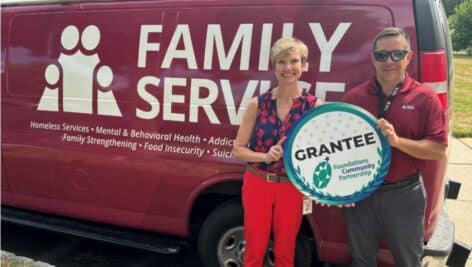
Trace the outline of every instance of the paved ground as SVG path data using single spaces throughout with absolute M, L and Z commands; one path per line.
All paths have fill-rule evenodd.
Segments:
M 472 138 L 466 138 L 464 139 L 452 139 L 450 146 L 451 150 L 447 173 L 447 177 L 462 184 L 459 196 L 457 200 L 448 200 L 447 202 L 450 218 L 455 222 L 456 230 L 456 239 L 472 247 Z M 39 266 L 43 267 L 49 265 L 42 262 L 34 262 L 29 259 L 14 257 L 3 252 L 2 253 L 1 267 L 9 267 L 24 266 L 33 267 Z M 436 267 L 443 266 L 445 265 L 433 259 L 427 259 L 428 267 Z M 472 255 L 471 255 L 465 267 L 472 267 Z M 20 262 L 15 262 L 18 264 L 12 264 L 11 258 L 15 258 Z
M 447 203 L 450 217 L 454 222 L 456 227 L 455 236 L 456 240 L 458 240 L 472 246 L 472 138 L 466 138 L 462 139 L 453 139 L 450 145 L 451 150 L 447 173 L 447 177 L 450 179 L 461 183 L 461 189 L 457 200 L 448 200 Z M 470 255 L 466 265 L 468 267 L 472 267 L 472 255 Z

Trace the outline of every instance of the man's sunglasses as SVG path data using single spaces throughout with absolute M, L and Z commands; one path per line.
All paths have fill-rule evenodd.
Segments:
M 376 61 L 385 62 L 388 60 L 388 56 L 389 57 L 394 61 L 399 61 L 403 59 L 405 59 L 404 58 L 408 52 L 408 50 L 394 50 L 392 51 L 376 51 L 373 53 Z

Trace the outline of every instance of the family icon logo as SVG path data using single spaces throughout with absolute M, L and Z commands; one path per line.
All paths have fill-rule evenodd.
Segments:
M 61 39 L 61 43 L 63 50 L 58 57 L 57 64 L 51 64 L 47 66 L 44 73 L 46 84 L 42 95 L 38 105 L 37 110 L 44 111 L 53 111 L 58 112 L 60 107 L 59 90 L 62 90 L 62 108 L 64 112 L 89 114 L 93 114 L 93 102 L 96 98 L 97 104 L 97 114 L 108 116 L 122 116 L 122 115 L 110 86 L 113 79 L 113 73 L 110 67 L 101 63 L 98 53 L 94 50 L 99 46 L 101 36 L 98 27 L 94 25 L 89 25 L 80 33 L 78 28 L 73 25 L 69 25 L 62 30 Z M 94 81 L 97 81 L 98 87 L 94 89 Z M 79 47 L 79 42 L 83 50 Z

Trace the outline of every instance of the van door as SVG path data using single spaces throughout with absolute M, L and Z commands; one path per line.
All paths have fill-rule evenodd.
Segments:
M 138 154 L 138 143 L 128 137 L 130 129 L 137 125 L 151 129 L 155 123 L 151 120 L 136 122 L 136 107 L 139 102 L 136 81 L 139 75 L 138 49 L 140 32 L 152 29 L 157 30 L 149 37 L 152 42 L 159 42 L 165 37 L 159 33 L 158 28 L 164 25 L 164 13 L 162 9 L 127 5 L 119 9 L 115 4 L 89 3 L 85 4 L 71 4 L 56 10 L 55 6 L 38 6 L 19 7 L 11 21 L 6 67 L 8 72 L 6 93 L 2 97 L 3 156 L 13 198 L 11 202 L 18 206 L 81 218 L 137 227 L 141 224 L 142 216 L 159 184 L 159 171 L 153 162 L 155 158 L 153 153 Z M 153 69 L 151 74 L 160 76 L 160 69 Z M 154 25 L 143 29 L 142 25 Z
M 39 114 L 35 111 L 39 97 L 44 85 L 44 68 L 51 60 L 51 45 L 48 41 L 48 34 L 46 30 L 54 27 L 54 21 L 45 16 L 39 20 L 37 14 L 25 15 L 20 11 L 17 15 L 4 14 L 14 22 L 8 25 L 7 31 L 2 30 L 2 34 L 15 32 L 6 36 L 7 43 L 2 43 L 5 50 L 5 57 L 2 61 L 2 73 L 5 68 L 4 82 L 2 88 L 2 155 L 4 170 L 2 182 L 5 176 L 9 178 L 8 190 L 5 194 L 14 193 L 17 197 L 17 206 L 28 208 L 35 208 L 41 210 L 44 206 L 41 201 L 49 199 L 53 190 L 56 165 L 61 156 L 61 152 L 51 139 L 51 134 L 62 126 L 47 114 L 40 118 Z M 41 31 L 42 42 L 33 38 Z

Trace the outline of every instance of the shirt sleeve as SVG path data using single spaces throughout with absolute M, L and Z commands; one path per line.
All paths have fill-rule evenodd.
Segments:
M 448 138 L 446 130 L 447 122 L 445 113 L 442 109 L 441 104 L 436 94 L 434 93 L 429 95 L 425 104 L 426 106 L 426 115 L 424 127 L 424 138 L 441 144 L 448 145 Z

